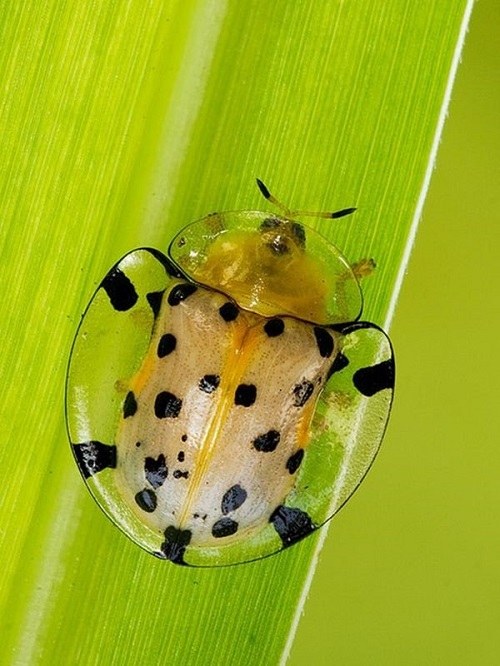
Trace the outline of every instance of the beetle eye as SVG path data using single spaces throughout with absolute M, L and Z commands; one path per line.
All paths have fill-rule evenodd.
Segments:
M 303 249 L 305 248 L 306 240 L 306 236 L 304 227 L 300 223 L 292 222 L 291 225 L 291 231 L 295 240 L 299 246 Z
M 287 220 L 282 220 L 278 218 L 265 218 L 259 227 L 263 238 L 266 244 L 275 255 L 283 255 L 291 252 L 294 244 L 301 249 L 305 249 L 305 231 L 303 226 L 299 223 Z
M 262 222 L 260 226 L 260 230 L 264 232 L 267 231 L 275 230 L 281 226 L 281 222 L 279 219 L 275 218 L 267 218 L 262 221 Z

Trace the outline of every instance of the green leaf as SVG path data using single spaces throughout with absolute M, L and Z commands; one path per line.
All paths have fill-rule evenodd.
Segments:
M 148 2 L 15 2 L 2 10 L 0 28 L 3 48 L 0 54 L 3 158 L 0 176 L 2 309 L 1 405 L 2 445 L 0 450 L 2 550 L 3 572 L 0 593 L 2 652 L 12 663 L 200 664 L 277 663 L 289 645 L 315 565 L 318 545 L 327 530 L 272 558 L 244 566 L 209 570 L 186 569 L 155 560 L 127 541 L 101 514 L 82 485 L 65 438 L 63 391 L 68 354 L 79 318 L 95 287 L 110 266 L 132 246 L 152 245 L 164 249 L 172 235 L 188 222 L 215 210 L 266 208 L 254 182 L 258 176 L 291 208 L 326 210 L 357 206 L 354 218 L 312 222 L 353 261 L 373 256 L 379 268 L 364 284 L 365 318 L 380 324 L 391 317 L 426 188 L 471 3 L 463 0 L 450 3 L 366 0 L 311 2 L 154 1 Z

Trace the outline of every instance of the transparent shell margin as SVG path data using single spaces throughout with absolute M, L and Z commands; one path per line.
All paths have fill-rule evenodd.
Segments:
M 335 246 L 316 231 L 300 222 L 260 211 L 236 211 L 211 214 L 188 225 L 173 238 L 168 250 L 169 257 L 187 277 L 194 281 L 225 293 L 232 298 L 243 308 L 266 317 L 286 315 L 323 325 L 344 323 L 358 320 L 362 311 L 362 294 L 358 281 L 346 259 Z

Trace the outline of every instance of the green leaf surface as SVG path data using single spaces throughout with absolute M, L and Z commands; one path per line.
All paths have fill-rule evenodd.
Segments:
M 365 318 L 381 324 L 391 316 L 418 216 L 471 3 L 463 0 L 448 3 L 374 0 L 309 2 L 204 0 L 186 2 L 33 2 L 7 5 L 0 14 L 1 71 L 0 266 L 3 289 L 0 419 L 3 443 L 0 449 L 2 572 L 0 587 L 1 653 L 4 663 L 161 664 L 275 664 L 286 652 L 314 566 L 319 539 L 315 536 L 275 557 L 247 565 L 202 571 L 176 567 L 141 552 L 105 519 L 82 485 L 66 440 L 63 405 L 66 363 L 79 318 L 100 279 L 115 261 L 132 247 L 150 245 L 165 249 L 172 235 L 187 223 L 214 210 L 265 209 L 253 180 L 258 176 L 290 207 L 323 210 L 357 206 L 355 218 L 312 222 L 353 261 L 373 256 L 378 270 L 364 282 Z

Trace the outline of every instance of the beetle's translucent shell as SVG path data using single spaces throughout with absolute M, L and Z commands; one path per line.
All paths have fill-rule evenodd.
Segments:
M 292 545 L 322 525 L 344 504 L 362 480 L 378 451 L 390 410 L 395 368 L 390 340 L 376 325 L 358 320 L 362 305 L 361 291 L 351 268 L 339 251 L 316 232 L 291 219 L 249 211 L 214 214 L 188 225 L 173 239 L 167 257 L 154 248 L 139 248 L 127 254 L 106 274 L 85 311 L 74 341 L 67 374 L 66 399 L 68 432 L 77 466 L 99 506 L 123 532 L 148 552 L 176 563 L 194 566 L 218 566 L 258 559 Z
M 169 255 L 184 273 L 197 282 L 222 291 L 233 298 L 242 307 L 263 316 L 287 315 L 322 325 L 353 321 L 358 318 L 362 309 L 362 297 L 358 282 L 349 264 L 338 249 L 312 228 L 305 228 L 298 222 L 257 211 L 240 211 L 213 214 L 188 225 L 170 242 Z

